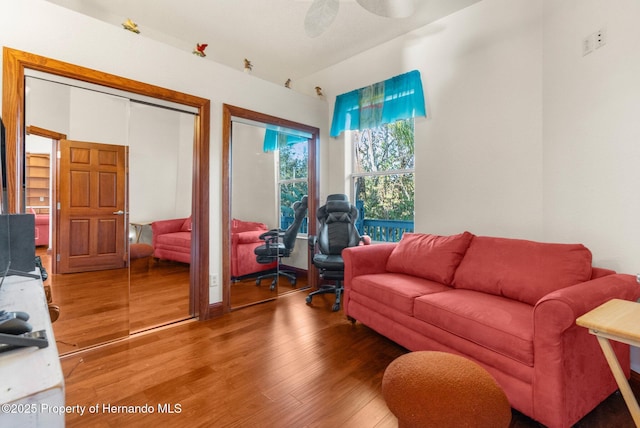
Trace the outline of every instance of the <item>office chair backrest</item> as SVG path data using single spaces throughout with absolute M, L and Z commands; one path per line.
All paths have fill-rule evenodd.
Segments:
M 318 245 L 321 253 L 329 255 L 340 255 L 343 249 L 348 247 L 357 246 L 360 240 L 360 236 L 355 227 L 355 222 L 358 216 L 358 212 L 355 206 L 350 203 L 346 195 L 338 194 L 328 196 L 326 204 L 318 209 L 317 216 L 320 226 L 318 237 Z
M 308 202 L 308 198 L 306 194 L 300 201 L 295 202 L 292 206 L 294 213 L 294 220 L 292 224 L 288 227 L 283 236 L 283 243 L 286 249 L 290 251 L 294 248 L 298 232 L 300 228 L 302 222 L 306 214 L 307 210 Z

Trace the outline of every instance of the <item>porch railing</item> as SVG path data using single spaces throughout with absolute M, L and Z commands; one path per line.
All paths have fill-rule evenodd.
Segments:
M 395 220 L 373 219 L 367 219 L 365 213 L 363 201 L 359 200 L 355 204 L 359 214 L 358 220 L 356 220 L 356 228 L 361 235 L 365 234 L 370 236 L 372 241 L 391 242 L 399 242 L 404 232 L 414 232 L 414 222 L 409 220 Z
M 414 228 L 414 221 L 385 220 L 365 219 L 356 221 L 356 227 L 361 235 L 365 234 L 370 236 L 373 241 L 390 242 L 397 242 L 401 239 L 403 232 L 413 232 Z M 293 217 L 281 216 L 281 228 L 285 231 L 293 221 Z M 305 218 L 298 233 L 307 233 L 308 227 L 307 218 Z
M 360 234 L 365 234 L 371 237 L 372 241 L 393 242 L 399 242 L 404 232 L 413 232 L 414 228 L 414 221 L 388 220 L 381 220 L 367 219 L 365 218 L 361 223 L 360 228 L 357 222 L 357 227 Z
M 282 230 L 286 230 L 293 222 L 294 221 L 294 217 L 285 216 L 281 216 L 280 221 L 280 226 Z M 309 218 L 305 217 L 302 222 L 301 226 L 298 232 L 299 233 L 307 233 L 308 231 L 308 219 Z

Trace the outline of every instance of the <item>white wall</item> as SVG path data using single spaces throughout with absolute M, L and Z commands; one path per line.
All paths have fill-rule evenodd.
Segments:
M 447 234 L 468 230 L 477 234 L 517 236 L 535 239 L 542 238 L 542 64 L 541 3 L 524 0 L 485 0 L 421 29 L 338 64 L 308 78 L 324 88 L 331 109 L 336 95 L 415 69 L 421 72 L 429 118 L 417 118 L 415 131 L 416 165 L 416 208 L 415 226 L 417 231 Z M 332 180 L 322 193 L 343 192 L 348 166 L 343 164 L 345 148 L 340 138 L 329 142 L 331 153 L 322 159 Z
M 26 89 L 25 106 L 25 120 L 32 119 L 36 121 L 32 123 L 26 123 L 27 126 L 32 125 L 38 126 L 45 129 L 54 130 L 65 135 L 69 135 L 70 118 L 70 99 L 71 93 L 69 87 L 59 84 L 29 77 L 27 77 L 25 85 Z
M 561 241 L 582 241 L 594 252 L 594 263 L 624 272 L 633 273 L 640 271 L 640 171 L 640 122 L 637 117 L 640 107 L 640 57 L 638 53 L 640 34 L 637 18 L 640 14 L 640 3 L 633 0 L 573 0 L 551 1 L 545 1 L 544 41 L 544 180 L 545 235 Z M 582 39 L 601 28 L 606 28 L 607 44 L 583 57 L 581 46 Z
M 231 104 L 320 128 L 322 137 L 321 146 L 327 142 L 323 140 L 328 133 L 326 103 L 314 97 L 303 95 L 236 70 L 215 63 L 209 59 L 196 56 L 189 51 L 182 51 L 125 30 L 118 26 L 108 24 L 41 0 L 0 0 L 0 41 L 5 46 L 45 56 L 206 98 L 211 100 L 210 227 L 210 272 L 220 278 L 221 270 L 221 139 L 222 103 Z M 221 301 L 221 287 L 210 288 L 210 302 Z
M 129 148 L 129 209 L 131 222 L 138 222 L 189 217 L 191 213 L 192 167 L 194 131 L 194 116 L 189 114 L 133 102 L 130 105 L 130 117 L 128 130 Z M 150 242 L 150 227 L 143 230 L 149 235 L 144 242 Z
M 125 146 L 129 144 L 130 104 L 129 99 L 71 87 L 70 92 L 69 117 L 70 121 L 67 137 L 72 140 Z M 38 126 L 38 121 L 34 121 L 30 124 Z M 51 130 L 59 132 L 57 127 Z
M 640 2 L 633 0 L 544 0 L 544 102 L 543 106 L 544 176 L 544 221 L 545 237 L 563 242 L 568 241 L 582 242 L 593 251 L 594 264 L 633 274 L 640 272 L 640 144 L 640 122 L 637 117 L 640 107 L 640 59 L 638 48 L 640 41 L 640 27 L 637 19 L 640 14 Z M 582 40 L 600 29 L 606 29 L 606 44 L 587 55 L 582 56 Z M 640 373 L 640 349 L 632 347 L 632 369 Z
M 261 222 L 267 224 L 270 229 L 279 227 L 277 183 L 275 156 L 276 152 L 265 153 L 263 149 L 265 132 L 265 128 L 233 121 L 231 152 L 232 162 L 231 207 L 232 217 L 239 220 Z

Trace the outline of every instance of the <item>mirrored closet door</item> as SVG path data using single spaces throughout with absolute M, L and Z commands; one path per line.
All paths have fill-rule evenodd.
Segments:
M 186 223 L 191 215 L 191 189 L 194 118 L 192 113 L 137 102 L 122 95 L 115 95 L 48 80 L 46 74 L 26 78 L 26 123 L 29 130 L 25 138 L 26 168 L 25 206 L 43 226 L 38 231 L 37 252 L 51 272 L 49 281 L 62 314 L 54 326 L 61 354 L 116 339 L 157 326 L 191 318 L 189 299 L 189 263 L 177 260 L 153 258 L 152 222 L 179 219 Z M 65 136 L 59 139 L 46 138 L 44 130 Z M 53 209 L 57 213 L 56 222 L 50 222 Z M 52 240 L 56 245 L 56 253 L 52 252 Z M 189 255 L 188 244 L 184 252 Z
M 3 48 L 3 99 L 12 101 L 3 105 L 3 118 L 7 126 L 7 207 L 9 212 L 30 212 L 36 215 L 36 254 L 42 258 L 50 277 L 44 284 L 51 287 L 53 302 L 60 307 L 60 316 L 53 325 L 60 353 L 68 353 L 127 337 L 138 332 L 196 317 L 209 317 L 208 274 L 208 204 L 208 185 L 209 101 L 204 99 L 43 57 Z
M 225 255 L 225 282 L 229 307 L 235 309 L 257 303 L 275 299 L 280 295 L 307 289 L 313 285 L 314 271 L 309 272 L 309 253 L 307 239 L 309 231 L 309 212 L 315 212 L 316 200 L 315 157 L 317 129 L 239 108 L 225 105 L 225 133 L 223 151 L 228 160 L 228 187 L 229 211 L 227 215 L 229 250 Z M 299 207 L 297 220 L 293 206 Z M 266 242 L 270 235 L 276 242 Z

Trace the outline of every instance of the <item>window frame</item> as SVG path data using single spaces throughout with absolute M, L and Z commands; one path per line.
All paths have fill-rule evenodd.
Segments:
M 392 169 L 380 171 L 360 172 L 355 172 L 358 164 L 357 148 L 356 150 L 357 141 L 355 137 L 355 133 L 360 133 L 364 130 L 352 130 L 344 133 L 350 147 L 351 160 L 350 164 L 351 172 L 349 175 L 350 189 L 351 198 L 354 204 L 356 204 L 356 183 L 359 178 L 389 176 L 411 174 L 413 175 L 414 189 L 414 197 L 413 216 L 412 221 L 415 222 L 415 180 L 416 168 L 415 145 L 414 143 L 413 158 L 413 168 Z M 415 118 L 402 119 L 405 120 L 412 120 L 413 137 L 415 142 Z M 399 219 L 379 219 L 381 220 L 400 221 L 404 221 Z M 358 220 L 364 222 L 364 217 Z M 388 126 L 391 124 L 384 124 L 383 126 Z
M 279 148 L 273 152 L 277 152 L 277 156 L 274 156 L 276 170 L 278 178 L 276 186 L 277 198 L 277 221 L 279 229 L 286 229 L 282 227 L 282 220 L 283 216 L 282 209 L 282 187 L 290 184 L 295 186 L 298 183 L 306 183 L 307 187 L 307 193 L 308 195 L 309 183 L 308 173 L 305 177 L 297 178 L 292 178 L 282 179 L 281 174 L 281 150 Z M 298 231 L 297 236 L 304 237 L 308 236 L 308 224 L 309 218 L 308 213 L 304 216 L 307 218 L 307 232 L 302 232 Z M 305 150 L 307 167 L 307 172 L 308 172 L 309 158 L 309 154 L 308 150 Z M 308 142 L 298 142 L 297 144 L 308 144 Z M 304 226 L 304 219 L 301 227 L 302 229 Z

